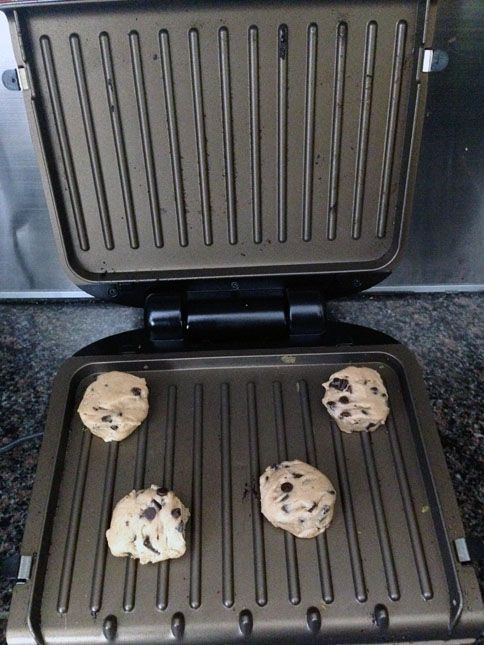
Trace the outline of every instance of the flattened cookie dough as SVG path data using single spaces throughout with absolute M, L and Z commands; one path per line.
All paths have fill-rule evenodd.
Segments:
M 99 375 L 94 383 L 88 387 L 79 406 L 78 411 L 83 423 L 94 434 L 107 442 L 114 441 L 121 441 L 130 435 L 144 420 L 148 413 L 148 390 L 145 379 L 123 372 L 113 371 Z
M 388 395 L 385 386 L 379 373 L 373 369 L 366 367 L 349 366 L 331 375 L 328 381 L 323 384 L 324 395 L 322 401 L 328 412 L 335 420 L 341 431 L 349 433 L 356 431 L 373 431 L 385 423 L 389 412 Z
M 164 488 L 152 485 L 148 489 L 138 491 L 134 490 L 119 501 L 116 505 L 113 512 L 110 527 L 106 533 L 107 542 L 112 554 L 118 557 L 128 556 L 138 559 L 143 564 L 177 558 L 183 555 L 186 549 L 185 536 L 185 527 L 190 515 L 189 511 L 174 493 Z
M 276 527 L 281 528 L 300 538 L 312 538 L 325 531 L 331 522 L 336 498 L 335 490 L 329 479 L 322 473 L 310 465 L 298 460 L 282 462 L 268 467 L 260 477 L 261 510 L 264 516 Z

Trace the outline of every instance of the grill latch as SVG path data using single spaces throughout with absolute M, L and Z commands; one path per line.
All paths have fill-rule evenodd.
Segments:
M 484 560 L 484 540 L 476 537 L 463 537 L 454 540 L 454 545 L 458 561 L 462 564 L 467 564 L 481 560 Z

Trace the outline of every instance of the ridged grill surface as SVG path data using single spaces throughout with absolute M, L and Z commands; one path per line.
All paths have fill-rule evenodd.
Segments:
M 451 616 L 449 590 L 431 502 L 420 466 L 419 431 L 411 419 L 409 392 L 386 354 L 375 354 L 367 364 L 380 369 L 389 391 L 391 413 L 386 427 L 371 434 L 344 435 L 332 424 L 321 403 L 321 383 L 341 365 L 341 358 L 312 352 L 295 356 L 278 356 L 150 360 L 145 366 L 137 360 L 85 365 L 75 388 L 74 406 L 99 369 L 124 369 L 146 376 L 150 391 L 150 413 L 142 427 L 121 444 L 106 444 L 83 429 L 75 407 L 66 415 L 67 444 L 64 470 L 60 484 L 41 603 L 41 630 L 47 643 L 92 643 L 101 638 L 103 621 L 108 614 L 118 617 L 118 643 L 157 643 L 173 639 L 181 620 L 185 642 L 221 642 L 241 638 L 247 628 L 257 641 L 282 636 L 295 643 L 317 632 L 329 642 L 364 642 L 445 635 Z M 192 512 L 187 529 L 187 554 L 179 560 L 141 567 L 136 561 L 111 557 L 104 538 L 114 503 L 133 488 L 140 489 L 153 483 L 173 488 Z M 260 514 L 258 476 L 268 464 L 295 457 L 316 466 L 328 475 L 338 492 L 335 516 L 329 531 L 316 539 L 300 540 L 271 526 Z M 375 606 L 386 606 L 390 625 L 384 633 L 375 623 Z
M 213 275 L 376 269 L 389 263 L 399 248 L 407 161 L 406 151 L 413 117 L 411 94 L 415 45 L 422 40 L 423 22 L 418 3 L 309 3 L 222 3 L 212 7 L 185 2 L 155 3 L 32 8 L 21 29 L 35 91 L 34 106 L 57 214 L 56 221 L 68 255 L 68 263 L 81 279 L 98 280 Z

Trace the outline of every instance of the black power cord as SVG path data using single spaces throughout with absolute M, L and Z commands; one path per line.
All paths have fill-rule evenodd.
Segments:
M 23 437 L 21 437 L 5 445 L 0 447 L 0 455 L 4 454 L 19 445 L 25 442 L 33 440 L 39 438 L 43 436 L 43 432 L 39 432 Z

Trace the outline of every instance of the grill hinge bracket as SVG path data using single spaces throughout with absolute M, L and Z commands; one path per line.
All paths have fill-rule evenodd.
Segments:
M 145 329 L 151 341 L 181 341 L 189 339 L 214 341 L 236 339 L 288 337 L 295 339 L 321 336 L 325 330 L 325 310 L 320 291 L 291 289 L 247 290 L 236 288 L 234 282 L 230 290 L 221 290 L 208 292 L 196 291 L 174 294 L 151 294 L 147 299 L 145 305 Z
M 462 537 L 454 540 L 454 545 L 458 561 L 462 564 L 468 564 L 484 559 L 484 540 L 476 537 Z

